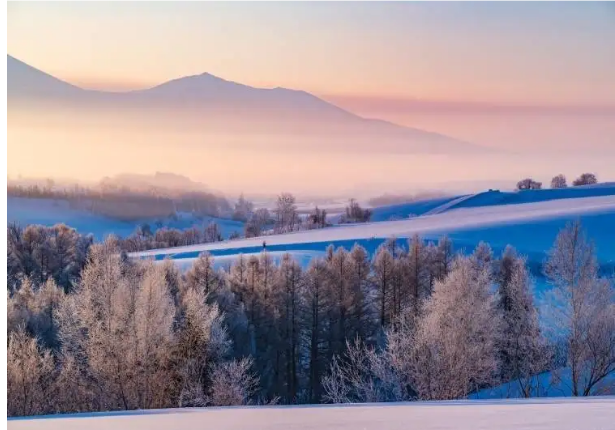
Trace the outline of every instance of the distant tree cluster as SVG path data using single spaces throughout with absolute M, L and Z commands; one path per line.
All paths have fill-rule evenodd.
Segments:
M 324 228 L 328 225 L 326 217 L 327 217 L 327 213 L 325 209 L 320 209 L 316 206 L 312 212 L 307 215 L 306 222 L 306 229 L 313 229 Z
M 260 208 L 253 213 L 250 217 L 246 223 L 244 227 L 244 234 L 246 238 L 261 236 L 264 232 L 267 226 L 273 225 L 273 220 L 268 209 L 264 208 Z
M 597 178 L 594 174 L 590 173 L 583 173 L 583 174 L 573 181 L 573 186 L 592 185 L 598 183 Z
M 560 174 L 552 178 L 551 183 L 551 188 L 554 189 L 558 189 L 567 188 L 567 184 L 566 177 L 562 174 Z
M 76 186 L 70 189 L 54 189 L 52 180 L 46 185 L 42 187 L 35 185 L 28 186 L 16 185 L 7 185 L 7 196 L 33 198 L 42 198 L 66 200 L 74 207 L 117 219 L 126 220 L 135 220 L 147 218 L 165 218 L 174 216 L 180 212 L 185 212 L 200 216 L 211 216 L 215 217 L 230 216 L 231 210 L 230 204 L 225 198 L 208 192 L 188 191 L 183 192 L 164 190 L 153 188 L 149 190 L 134 190 L 124 187 L 106 186 L 94 189 Z
M 294 231 L 297 226 L 300 222 L 300 219 L 297 212 L 296 201 L 295 197 L 289 193 L 281 193 L 278 197 L 274 211 L 275 219 L 274 229 L 275 233 L 282 233 Z
M 138 227 L 134 233 L 125 238 L 117 239 L 120 248 L 126 252 L 135 252 L 153 249 L 168 248 L 192 245 L 222 241 L 223 237 L 217 223 L 211 222 L 201 229 L 197 227 L 193 227 L 183 230 L 164 227 L 157 230 L 153 233 L 149 224 L 144 224 Z
M 584 173 L 572 182 L 572 186 L 592 185 L 598 183 L 597 178 L 593 173 Z M 526 178 L 517 183 L 517 190 L 526 190 L 541 189 L 543 184 L 530 178 Z M 559 174 L 551 179 L 551 189 L 560 189 L 565 188 L 568 186 L 566 178 L 563 174 Z
M 532 190 L 541 189 L 542 187 L 542 183 L 534 180 L 530 178 L 527 178 L 522 180 L 517 183 L 517 189 L 520 190 Z
M 370 209 L 363 209 L 360 205 L 355 199 L 351 199 L 348 206 L 346 208 L 344 213 L 341 218 L 340 223 L 358 223 L 367 222 L 370 220 L 372 213 Z
M 85 264 L 88 251 L 93 242 L 93 236 L 83 236 L 77 233 L 76 230 L 63 224 L 47 227 L 39 225 L 32 225 L 22 228 L 16 224 L 9 224 L 7 231 L 7 287 L 9 291 L 14 291 L 19 288 L 22 282 L 27 279 L 36 286 L 40 286 L 50 279 L 66 291 L 70 291 L 79 279 L 82 270 Z
M 245 222 L 249 220 L 253 213 L 254 207 L 253 203 L 249 201 L 244 198 L 243 194 L 241 194 L 238 200 L 235 205 L 232 218 L 235 220 Z

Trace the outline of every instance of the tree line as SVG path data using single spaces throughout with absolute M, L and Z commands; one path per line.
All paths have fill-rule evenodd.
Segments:
M 65 200 L 73 207 L 116 219 L 125 220 L 135 220 L 151 218 L 163 219 L 176 216 L 178 212 L 192 213 L 197 216 L 206 216 L 219 217 L 230 216 L 232 209 L 230 203 L 223 197 L 210 192 L 202 191 L 177 191 L 155 188 L 148 190 L 137 190 L 126 187 L 106 187 L 92 188 L 77 186 L 71 188 L 59 189 L 54 188 L 53 181 L 43 186 L 11 184 L 7 185 L 7 195 L 13 197 Z
M 506 382 L 517 384 L 525 397 L 542 395 L 537 374 L 564 367 L 571 369 L 573 395 L 599 394 L 608 375 L 615 371 L 615 304 L 612 280 L 600 277 L 594 250 L 578 223 L 571 224 L 559 234 L 544 265 L 544 273 L 552 286 L 545 298 L 547 305 L 541 326 L 526 262 L 511 246 L 496 258 L 488 244 L 480 243 L 471 255 L 454 254 L 451 240 L 443 236 L 436 244 L 415 236 L 405 244 L 391 238 L 380 246 L 372 257 L 357 243 L 351 250 L 330 246 L 323 258 L 314 259 L 305 270 L 288 253 L 276 264 L 267 252 L 248 257 L 240 255 L 229 269 L 215 269 L 214 257 L 204 252 L 183 275 L 170 259 L 158 264 L 148 260 L 130 260 L 113 240 L 88 246 L 86 263 L 69 290 L 58 286 L 55 276 L 40 277 L 15 269 L 12 276 L 22 279 L 8 291 L 8 415 L 29 415 L 42 413 L 279 402 L 285 404 L 333 402 L 356 402 L 462 398 L 478 390 Z
M 594 185 L 598 183 L 596 175 L 592 173 L 583 173 L 573 181 L 572 186 Z M 525 178 L 517 183 L 517 190 L 527 190 L 542 189 L 542 183 L 531 178 Z M 551 179 L 550 186 L 551 189 L 558 189 L 567 188 L 568 184 L 566 178 L 563 174 L 558 174 Z

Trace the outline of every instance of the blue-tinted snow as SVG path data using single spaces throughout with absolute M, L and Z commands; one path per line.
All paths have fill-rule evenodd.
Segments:
M 36 199 L 16 197 L 7 197 L 7 218 L 9 223 L 16 222 L 23 226 L 30 224 L 38 224 L 48 226 L 63 223 L 74 228 L 81 234 L 93 234 L 97 240 L 101 240 L 108 235 L 113 234 L 121 237 L 125 237 L 133 233 L 138 226 L 144 223 L 148 223 L 154 232 L 158 228 L 157 219 L 146 219 L 134 221 L 123 221 L 95 214 L 85 210 L 73 208 L 67 200 L 59 199 Z M 161 220 L 164 227 L 184 229 L 194 226 L 202 227 L 212 221 L 217 223 L 224 237 L 228 237 L 233 231 L 243 232 L 243 223 L 226 219 L 207 217 L 197 219 L 188 214 L 179 214 L 177 219 L 167 219 Z

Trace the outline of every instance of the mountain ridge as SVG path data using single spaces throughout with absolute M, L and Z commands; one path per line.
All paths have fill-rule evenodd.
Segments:
M 236 130 L 300 136 L 309 135 L 333 136 L 337 139 L 378 141 L 381 146 L 400 152 L 454 153 L 472 151 L 486 151 L 482 147 L 434 132 L 401 126 L 384 120 L 365 118 L 346 110 L 305 91 L 280 87 L 260 88 L 224 79 L 207 72 L 173 79 L 145 89 L 115 92 L 86 89 L 57 78 L 7 54 L 7 93 L 9 101 L 17 104 L 44 102 L 52 105 L 78 107 L 80 111 L 103 109 L 111 111 L 130 109 L 141 112 L 179 112 L 183 110 L 192 114 L 197 113 L 198 120 L 203 129 L 214 129 L 219 131 Z

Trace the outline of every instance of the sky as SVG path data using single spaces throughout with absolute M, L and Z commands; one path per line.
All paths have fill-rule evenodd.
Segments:
M 234 2 L 219 3 L 113 2 L 13 2 L 8 5 L 8 52 L 19 59 L 61 78 L 89 87 L 119 89 L 151 86 L 177 77 L 205 72 L 255 86 L 284 86 L 323 95 L 365 96 L 381 99 L 418 99 L 507 104 L 595 106 L 615 104 L 615 3 L 526 3 L 522 2 L 440 3 L 365 2 L 357 3 L 286 2 L 282 3 Z
M 539 172 L 543 165 L 577 174 L 579 160 L 615 180 L 615 176 L 615 73 L 615 3 L 571 2 L 355 2 L 243 2 L 8 2 L 8 54 L 56 77 L 86 88 L 119 91 L 151 87 L 171 79 L 206 72 L 230 80 L 257 87 L 282 87 L 307 91 L 359 115 L 432 131 L 488 147 L 544 152 L 543 158 L 498 160 L 485 166 L 484 160 L 460 167 L 458 160 L 449 160 L 449 177 L 438 180 L 480 181 L 506 179 Z M 289 158 L 281 154 L 221 149 L 220 145 L 208 147 L 191 159 L 180 151 L 168 154 L 168 143 L 182 139 L 155 131 L 155 124 L 147 130 L 88 130 L 77 127 L 34 128 L 22 117 L 18 125 L 9 126 L 9 175 L 75 175 L 89 179 L 130 170 L 141 174 L 161 170 L 181 171 L 198 180 L 234 192 L 252 187 L 273 192 L 282 180 L 292 188 L 309 190 L 306 182 L 314 168 L 325 168 L 332 176 L 308 183 L 340 191 L 359 186 L 348 179 L 348 160 L 370 172 L 360 183 L 404 184 L 411 178 L 425 182 L 437 160 L 401 159 L 389 153 L 378 158 L 353 156 L 310 154 L 288 173 Z M 58 159 L 61 152 L 81 161 L 68 166 Z M 112 147 L 129 155 L 120 160 L 107 150 Z M 34 151 L 46 154 L 34 164 L 28 155 Z M 95 156 L 107 163 L 82 162 Z M 213 160 L 204 171 L 201 159 Z M 132 157 L 141 157 L 142 163 L 135 164 Z

